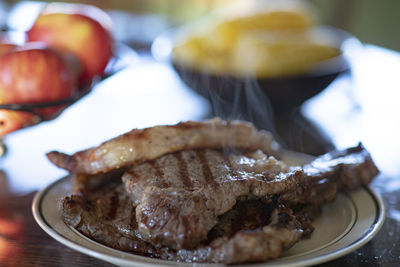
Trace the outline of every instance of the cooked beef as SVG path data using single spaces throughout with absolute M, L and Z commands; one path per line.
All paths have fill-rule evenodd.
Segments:
M 77 174 L 70 174 L 73 178 L 73 194 L 86 194 L 86 192 L 96 191 L 96 189 L 101 189 L 105 185 L 113 184 L 115 181 L 120 182 L 122 176 L 126 169 L 127 168 L 119 168 L 106 173 L 102 173 L 89 177 L 85 175 Z
M 183 190 L 170 188 L 146 187 L 142 200 L 144 205 L 139 205 L 136 209 L 136 219 L 138 223 L 138 229 L 141 236 L 144 240 L 149 241 L 157 247 L 166 246 L 176 249 L 185 248 L 195 248 L 202 240 L 206 239 L 207 234 L 217 221 L 215 213 L 207 208 L 204 195 L 199 192 L 190 192 Z
M 296 171 L 288 173 L 286 165 L 272 157 L 267 157 L 263 152 L 259 151 L 253 152 L 246 155 L 238 154 L 224 154 L 220 151 L 208 149 L 203 149 L 199 150 L 186 150 L 165 155 L 156 160 L 136 165 L 126 171 L 122 178 L 128 191 L 132 193 L 132 196 L 136 204 L 140 204 L 143 192 L 146 187 L 153 186 L 161 188 L 179 188 L 189 191 L 201 190 L 205 191 L 209 189 L 213 191 L 220 190 L 217 192 L 207 192 L 208 196 L 208 201 L 212 202 L 208 206 L 212 205 L 217 206 L 217 213 L 223 213 L 233 205 L 236 201 L 230 201 L 224 196 L 219 197 L 218 193 L 222 192 L 225 186 L 231 192 L 225 192 L 228 194 L 235 194 L 234 198 L 243 195 L 247 195 L 251 189 L 255 195 L 263 195 L 263 190 L 273 191 L 277 193 L 288 190 L 287 186 L 282 183 L 276 183 L 277 175 L 289 176 L 295 173 Z M 249 183 L 254 183 L 254 186 L 250 187 Z
M 231 209 L 239 197 L 248 196 L 253 198 L 270 199 L 275 196 L 279 196 L 280 202 L 292 205 L 311 203 L 316 206 L 334 200 L 338 188 L 366 184 L 377 174 L 377 170 L 369 155 L 361 146 L 350 150 L 334 154 L 327 154 L 303 167 L 293 167 L 289 168 L 272 157 L 268 157 L 259 151 L 245 155 L 225 154 L 215 150 L 187 150 L 166 155 L 150 162 L 134 166 L 125 173 L 122 178 L 126 186 L 127 191 L 132 193 L 133 202 L 138 205 L 136 209 L 136 216 L 139 231 L 143 239 L 151 243 L 155 246 L 166 246 L 176 249 L 195 248 L 206 238 L 207 234 L 216 223 L 217 217 Z
M 248 157 L 241 155 L 225 155 L 218 151 L 206 149 L 196 151 L 188 150 L 166 155 L 153 162 L 147 163 L 133 167 L 124 174 L 123 179 L 137 206 L 137 219 L 139 226 L 139 231 L 144 239 L 156 245 L 167 246 L 178 249 L 196 247 L 206 236 L 208 232 L 215 224 L 217 216 L 224 213 L 233 207 L 237 198 L 241 196 L 252 195 L 259 197 L 265 196 L 264 192 L 275 194 L 285 192 L 297 184 L 293 183 L 287 185 L 286 181 L 281 183 L 273 183 L 275 175 L 282 173 L 286 166 L 273 158 L 268 158 L 260 151 L 253 153 Z M 287 181 L 291 181 L 298 172 L 286 173 Z
M 106 185 L 102 188 L 97 188 L 97 191 L 91 191 L 84 195 L 71 195 L 59 200 L 60 206 L 63 212 L 63 218 L 65 222 L 93 240 L 113 248 L 125 251 L 135 252 L 136 254 L 154 257 L 158 256 L 157 251 L 152 245 L 143 241 L 137 237 L 137 225 L 135 217 L 135 208 L 129 196 L 124 189 L 121 183 L 118 185 Z
M 209 244 L 205 246 L 200 246 L 196 249 L 192 250 L 181 249 L 176 252 L 176 259 L 179 261 L 193 262 L 194 259 L 199 262 L 220 262 L 228 264 L 234 264 L 248 262 L 257 262 L 264 261 L 275 258 L 282 254 L 284 250 L 290 247 L 298 241 L 303 235 L 304 231 L 301 224 L 293 214 L 291 209 L 286 208 L 283 206 L 276 206 L 273 210 L 270 216 L 266 216 L 270 222 L 269 224 L 258 224 L 249 220 L 244 219 L 248 212 L 234 216 L 234 219 L 240 221 L 247 220 L 238 227 L 244 227 L 237 232 L 233 231 L 233 236 L 229 231 L 220 237 L 215 239 Z M 257 207 L 252 206 L 248 207 L 257 213 Z M 228 228 L 221 223 L 221 226 L 217 225 L 216 227 Z M 235 225 L 231 223 L 230 228 L 234 230 Z M 266 218 L 260 218 L 262 222 Z
M 299 186 L 293 191 L 283 194 L 280 199 L 286 203 L 299 204 L 307 204 L 320 205 L 331 201 L 335 198 L 337 190 L 348 189 L 354 189 L 364 185 L 368 185 L 371 181 L 379 172 L 368 151 L 360 144 L 358 146 L 342 150 L 333 151 L 317 158 L 309 164 L 302 167 L 304 173 L 312 186 L 307 187 Z
M 215 148 L 217 149 L 228 148 L 251 149 L 250 150 L 260 149 L 270 154 L 277 152 L 278 145 L 273 139 L 270 133 L 262 130 L 258 131 L 251 123 L 243 121 L 224 121 L 218 118 L 205 121 L 188 121 L 173 125 L 158 126 L 142 129 L 135 129 L 125 134 L 103 143 L 97 147 L 77 152 L 76 154 L 70 155 L 55 151 L 50 152 L 46 155 L 52 163 L 73 173 L 83 175 L 92 175 L 105 172 L 148 160 L 155 159 L 165 154 L 187 149 L 204 148 Z
M 368 183 L 378 172 L 369 155 L 361 145 L 344 151 L 327 154 L 302 167 L 289 167 L 272 157 L 268 157 L 260 151 L 242 154 L 212 149 L 186 150 L 165 155 L 155 160 L 136 165 L 127 170 L 123 176 L 123 184 L 96 186 L 94 191 L 86 191 L 84 195 L 74 195 L 64 198 L 61 202 L 64 220 L 79 231 L 91 238 L 108 246 L 142 255 L 170 260 L 189 262 L 220 262 L 229 264 L 258 261 L 263 261 L 277 257 L 302 237 L 312 232 L 311 220 L 315 217 L 321 205 L 334 199 L 338 190 L 357 187 Z M 120 179 L 120 173 L 116 172 L 114 181 Z
M 308 224 L 303 225 L 293 214 L 291 210 L 286 208 L 275 201 L 264 202 L 259 200 L 240 200 L 231 210 L 217 218 L 217 225 L 209 232 L 206 240 L 196 248 L 190 250 L 186 249 L 176 250 L 166 247 L 155 247 L 140 238 L 135 220 L 135 209 L 126 192 L 122 189 L 122 185 L 113 187 L 107 186 L 96 192 L 88 192 L 86 197 L 75 195 L 66 197 L 60 201 L 64 219 L 67 223 L 85 235 L 94 240 L 110 247 L 140 255 L 170 260 L 188 262 L 221 262 L 226 264 L 256 261 L 262 261 L 278 257 L 285 249 L 291 246 L 301 238 L 304 233 L 311 231 Z

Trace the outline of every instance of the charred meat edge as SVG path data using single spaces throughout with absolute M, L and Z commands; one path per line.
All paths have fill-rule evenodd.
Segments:
M 143 161 L 155 159 L 165 154 L 187 149 L 204 148 L 230 148 L 247 149 L 251 150 L 260 149 L 269 154 L 278 153 L 278 145 L 273 139 L 270 133 L 265 131 L 258 131 L 251 123 L 243 121 L 225 121 L 218 118 L 199 122 L 193 121 L 182 122 L 175 125 L 158 126 L 142 129 L 136 129 L 103 143 L 97 147 L 85 150 L 69 155 L 55 151 L 50 152 L 46 155 L 50 161 L 57 166 L 67 170 L 71 173 L 83 176 L 88 176 L 107 172 L 111 170 L 131 165 Z

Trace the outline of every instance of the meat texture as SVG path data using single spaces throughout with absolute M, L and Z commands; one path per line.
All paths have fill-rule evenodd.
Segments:
M 285 208 L 283 205 L 275 208 L 271 214 L 267 218 L 271 219 L 269 224 L 256 227 L 252 229 L 240 230 L 231 236 L 225 235 L 214 240 L 208 245 L 199 247 L 193 250 L 188 250 L 184 249 L 178 250 L 175 257 L 179 261 L 191 262 L 195 259 L 200 262 L 220 262 L 228 264 L 234 264 L 248 262 L 258 262 L 276 258 L 283 253 L 283 251 L 299 241 L 303 235 L 302 225 L 293 214 L 291 209 Z M 243 216 L 234 219 L 244 220 Z
M 172 126 L 158 126 L 140 130 L 136 129 L 93 148 L 68 155 L 55 151 L 48 153 L 48 158 L 56 165 L 69 171 L 75 179 L 76 192 L 80 194 L 68 196 L 59 201 L 65 222 L 90 238 L 114 248 L 156 258 L 187 262 L 209 262 L 229 264 L 269 260 L 276 257 L 304 236 L 312 232 L 311 220 L 317 215 L 320 206 L 335 199 L 338 190 L 352 189 L 368 184 L 378 172 L 368 152 L 361 146 L 326 154 L 303 166 L 289 166 L 277 159 L 282 151 L 268 132 L 257 130 L 252 124 L 241 121 L 224 121 L 217 119 L 201 122 L 185 122 Z
M 50 161 L 59 167 L 76 174 L 92 175 L 131 165 L 138 162 L 155 159 L 165 154 L 187 149 L 206 148 L 234 148 L 254 150 L 259 149 L 269 153 L 276 153 L 278 149 L 278 145 L 274 141 L 269 132 L 263 131 L 259 131 L 250 123 L 242 121 L 224 121 L 218 118 L 210 120 L 199 122 L 192 121 L 182 122 L 176 125 L 157 126 L 144 129 L 135 129 L 125 134 L 108 141 L 96 147 L 69 155 L 55 151 L 49 152 L 47 155 Z
M 220 151 L 207 149 L 201 150 L 187 150 L 166 155 L 154 161 L 133 166 L 122 177 L 126 187 L 136 205 L 136 219 L 138 223 L 138 230 L 142 238 L 156 246 L 166 246 L 176 249 L 189 249 L 197 247 L 201 242 L 205 240 L 208 232 L 215 226 L 218 216 L 230 210 L 242 196 L 257 199 L 271 199 L 275 197 L 282 203 L 286 203 L 292 206 L 308 204 L 321 205 L 334 199 L 338 189 L 368 184 L 378 172 L 369 155 L 362 146 L 337 153 L 324 155 L 303 167 L 289 167 L 272 157 L 268 157 L 260 151 L 246 154 L 224 154 Z
M 121 185 L 114 187 L 107 186 L 104 190 L 100 190 L 96 192 L 90 192 L 88 196 L 76 195 L 68 196 L 59 201 L 63 214 L 64 221 L 91 239 L 113 248 L 145 256 L 181 262 L 210 262 L 231 264 L 245 262 L 263 261 L 277 257 L 286 249 L 291 246 L 302 237 L 307 228 L 301 224 L 293 214 L 292 210 L 280 205 L 273 201 L 266 203 L 254 200 L 238 202 L 230 211 L 219 217 L 216 225 L 208 235 L 207 240 L 196 248 L 175 250 L 168 247 L 155 246 L 143 240 L 137 230 L 137 225 L 135 221 L 135 209 L 133 209 L 127 193 Z
M 66 197 L 60 201 L 64 219 L 69 224 L 90 238 L 111 247 L 152 257 L 183 262 L 208 262 L 232 264 L 247 262 L 262 261 L 278 257 L 286 249 L 312 231 L 311 221 L 322 204 L 333 200 L 338 190 L 355 188 L 369 183 L 378 172 L 367 151 L 360 145 L 356 147 L 324 155 L 304 166 L 288 166 L 272 157 L 268 157 L 260 151 L 241 153 L 210 149 L 186 150 L 165 155 L 157 159 L 133 166 L 124 173 L 122 178 L 123 182 L 116 185 L 107 184 L 83 195 L 74 195 Z M 121 181 L 119 171 L 113 181 Z
M 63 211 L 63 218 L 65 222 L 93 240 L 113 248 L 125 251 L 133 251 L 137 254 L 146 256 L 157 257 L 157 250 L 150 244 L 143 241 L 137 237 L 137 225 L 135 217 L 135 208 L 129 196 L 126 192 L 121 183 L 117 186 L 104 186 L 104 189 L 90 192 L 86 195 L 71 195 L 59 200 L 60 209 Z

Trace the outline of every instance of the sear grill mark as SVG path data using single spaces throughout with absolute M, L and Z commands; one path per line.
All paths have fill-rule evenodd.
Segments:
M 161 187 L 167 187 L 171 185 L 165 180 L 167 179 L 162 179 L 164 175 L 164 173 L 161 166 L 155 161 L 151 161 L 149 162 L 151 166 L 155 171 L 156 178 L 157 177 L 162 178 L 158 180 L 161 182 Z
M 205 154 L 205 150 L 197 150 L 197 154 L 200 159 L 201 164 L 203 172 L 203 175 L 205 179 L 207 184 L 215 183 L 215 180 L 212 173 Z
M 110 198 L 109 207 L 109 211 L 107 215 L 107 219 L 112 220 L 115 218 L 116 212 L 118 208 L 119 204 L 119 196 L 117 192 L 115 192 Z
M 179 174 L 183 184 L 185 188 L 192 188 L 193 186 L 192 182 L 189 176 L 187 163 L 186 162 L 184 159 L 182 153 L 184 152 L 178 152 L 180 153 L 175 153 L 173 154 L 176 159 L 177 159 L 179 167 Z

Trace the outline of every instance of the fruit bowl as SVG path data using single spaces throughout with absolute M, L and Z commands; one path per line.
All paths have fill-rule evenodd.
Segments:
M 37 118 L 34 120 L 35 124 L 40 122 L 48 120 L 53 119 L 59 115 L 64 109 L 75 102 L 90 91 L 92 87 L 98 82 L 94 81 L 89 85 L 87 85 L 78 89 L 76 93 L 72 97 L 58 100 L 54 101 L 43 102 L 37 103 L 28 103 L 20 104 L 18 103 L 0 104 L 0 110 L 17 111 L 23 112 L 31 114 Z M 53 116 L 49 117 L 45 116 L 37 111 L 39 111 L 45 108 L 54 108 L 61 109 Z
M 55 101 L 51 101 L 35 103 L 23 103 L 25 104 L 14 103 L 0 104 L 0 110 L 5 110 L 26 112 L 38 117 L 37 118 L 37 122 L 45 121 L 56 117 L 66 108 L 90 92 L 95 85 L 131 64 L 135 62 L 138 57 L 135 51 L 131 48 L 122 43 L 115 43 L 114 46 L 115 50 L 114 55 L 110 60 L 102 76 L 96 76 L 89 82 L 83 84 L 79 86 L 73 96 L 68 98 L 60 99 Z M 54 116 L 48 117 L 41 114 L 36 111 L 49 107 L 60 108 L 60 112 L 59 112 Z
M 234 75 L 230 73 L 225 74 L 221 74 L 205 68 L 195 68 L 177 61 L 173 56 L 173 49 L 181 41 L 183 37 L 189 30 L 184 28 L 171 30 L 160 35 L 154 42 L 152 46 L 152 52 L 155 58 L 169 62 L 182 80 L 188 87 L 200 95 L 211 101 L 212 106 L 214 115 L 225 116 L 230 114 L 222 114 L 216 111 L 221 110 L 220 105 L 231 105 L 227 110 L 237 107 L 247 108 L 254 104 L 254 99 L 259 101 L 269 102 L 275 113 L 287 113 L 300 106 L 303 102 L 319 93 L 341 74 L 351 72 L 347 58 L 349 49 L 355 45 L 360 45 L 359 41 L 352 35 L 339 29 L 330 27 L 319 27 L 318 30 L 327 34 L 332 38 L 334 47 L 341 52 L 336 56 L 319 62 L 313 65 L 303 73 L 299 74 L 293 74 L 270 77 L 258 77 L 255 75 Z M 249 97 L 253 99 L 249 101 Z
M 66 108 L 90 92 L 96 84 L 136 60 L 137 56 L 131 49 L 115 41 L 112 32 L 112 21 L 108 14 L 99 8 L 94 6 L 74 3 L 49 3 L 42 6 L 29 29 L 15 27 L 10 29 L 5 26 L 2 30 L 0 37 L 0 138 L 16 130 L 37 124 L 43 121 L 54 119 Z
M 21 103 L 14 103 L 0 104 L 0 111 L 9 111 L 21 113 L 27 116 L 32 116 L 29 120 L 29 124 L 26 124 L 19 128 L 14 129 L 18 130 L 38 124 L 42 122 L 57 118 L 63 111 L 71 105 L 79 100 L 86 95 L 90 93 L 95 86 L 102 81 L 128 66 L 136 62 L 138 57 L 135 51 L 129 47 L 121 43 L 114 43 L 114 54 L 107 66 L 103 75 L 94 77 L 91 82 L 85 83 L 79 86 L 71 97 L 61 99 L 53 101 L 29 103 L 19 104 Z M 4 154 L 6 150 L 3 140 L 5 136 L 0 136 L 0 156 Z M 42 109 L 49 109 L 49 108 L 57 110 L 49 115 L 43 115 Z M 0 113 L 0 124 L 2 118 Z

